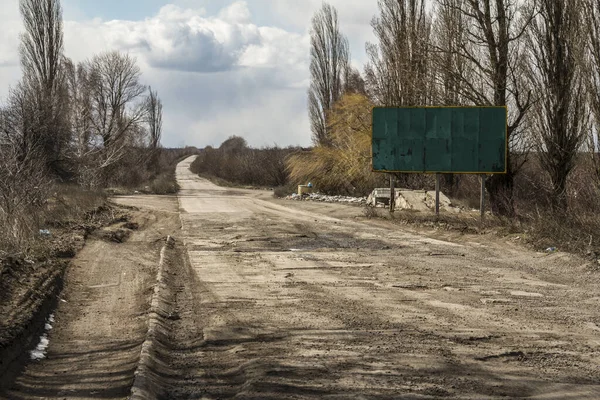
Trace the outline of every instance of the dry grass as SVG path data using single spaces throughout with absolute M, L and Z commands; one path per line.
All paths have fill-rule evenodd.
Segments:
M 176 180 L 175 171 L 169 171 L 160 174 L 155 178 L 151 182 L 148 188 L 151 193 L 161 195 L 176 194 L 180 189 L 178 184 Z
M 515 178 L 515 206 L 517 214 L 514 218 L 499 217 L 487 215 L 484 224 L 481 223 L 477 212 L 468 212 L 456 214 L 442 213 L 438 219 L 433 213 L 422 213 L 406 211 L 398 211 L 391 216 L 387 213 L 382 213 L 382 217 L 392 219 L 401 224 L 407 224 L 435 229 L 447 230 L 477 234 L 492 232 L 500 236 L 512 235 L 520 237 L 521 241 L 536 250 L 541 251 L 551 247 L 564 251 L 592 257 L 600 258 L 600 187 L 594 178 L 595 174 L 592 164 L 582 157 L 578 166 L 570 176 L 568 193 L 569 209 L 567 213 L 552 211 L 551 200 L 552 193 L 547 176 L 532 156 Z M 451 198 L 454 204 L 464 206 L 470 209 L 477 209 L 479 205 L 479 182 L 477 176 L 461 176 L 455 197 Z
M 273 196 L 276 198 L 283 198 L 292 194 L 293 193 L 297 192 L 297 185 L 289 183 L 288 185 L 278 187 L 274 189 Z
M 69 223 L 80 220 L 86 216 L 89 212 L 102 206 L 106 201 L 106 195 L 101 191 L 85 190 L 79 186 L 75 185 L 57 185 L 48 201 L 46 209 L 43 214 L 44 225 L 49 225 L 54 226 Z
M 385 184 L 385 175 L 371 172 L 371 115 L 372 105 L 366 97 L 358 94 L 350 94 L 344 96 L 334 107 L 330 116 L 329 127 L 331 135 L 329 146 L 317 146 L 309 151 L 300 152 L 289 157 L 287 161 L 287 166 L 290 173 L 290 181 L 297 184 L 311 182 L 318 191 L 328 194 L 338 194 L 354 196 L 362 196 L 368 194 L 373 188 Z
M 363 208 L 363 215 L 368 219 L 376 218 L 380 218 L 381 214 L 377 208 L 370 205 L 365 205 Z

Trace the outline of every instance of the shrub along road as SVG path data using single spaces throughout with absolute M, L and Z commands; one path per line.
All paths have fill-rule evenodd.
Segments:
M 349 206 L 274 200 L 266 192 L 221 188 L 190 173 L 191 157 L 178 165 L 177 174 L 181 189 L 179 202 L 182 230 L 174 229 L 173 212 L 161 214 L 166 227 L 155 221 L 127 242 L 106 250 L 95 244 L 75 262 L 89 275 L 75 275 L 82 286 L 67 288 L 71 306 L 60 305 L 47 359 L 28 368 L 13 393 L 20 398 L 123 398 L 126 386 L 131 384 L 143 337 L 144 319 L 134 317 L 148 308 L 152 274 L 157 251 L 150 243 L 171 230 L 185 254 L 169 264 L 161 298 L 165 299 L 158 324 L 161 342 L 154 348 L 149 398 L 188 399 L 244 398 L 248 399 L 325 398 L 387 399 L 406 398 L 600 398 L 600 321 L 597 310 L 600 305 L 600 267 L 564 253 L 545 254 L 533 252 L 495 238 L 464 235 L 443 240 L 429 232 L 408 231 L 383 221 L 357 219 L 361 209 Z M 123 279 L 126 290 L 95 286 L 112 280 L 86 278 L 101 268 L 114 277 L 116 259 L 138 259 L 137 277 Z M 120 200 L 156 210 L 163 208 L 160 197 L 134 197 Z M 135 255 L 127 253 L 132 239 L 138 240 Z M 69 371 L 66 379 L 59 378 L 63 367 Z M 35 397 L 22 394 L 35 387 Z M 65 383 L 76 378 L 82 383 Z

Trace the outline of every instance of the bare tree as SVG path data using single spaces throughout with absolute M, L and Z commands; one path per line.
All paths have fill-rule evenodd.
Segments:
M 2 116 L 2 138 L 5 144 L 8 143 L 18 154 L 17 160 L 24 160 L 34 153 L 36 157 L 43 157 L 42 137 L 36 134 L 43 129 L 44 120 L 42 114 L 43 110 L 38 109 L 35 99 L 36 94 L 35 89 L 27 85 L 20 81 L 15 87 L 10 89 L 6 105 L 3 109 Z
M 590 131 L 590 135 L 588 139 L 588 146 L 591 152 L 595 170 L 597 182 L 600 182 L 600 156 L 598 152 L 598 148 L 600 129 L 600 0 L 584 0 L 584 21 L 586 41 L 587 43 L 586 66 L 589 102 L 594 118 L 593 124 L 594 129 Z
M 458 46 L 436 49 L 461 58 L 465 63 L 463 71 L 452 72 L 456 80 L 455 88 L 459 89 L 460 96 L 471 104 L 478 105 L 509 106 L 508 138 L 511 150 L 522 153 L 525 148 L 525 137 L 523 127 L 523 120 L 532 103 L 530 90 L 522 76 L 523 69 L 522 52 L 523 35 L 530 24 L 535 12 L 535 7 L 528 7 L 525 13 L 520 0 L 437 0 L 439 5 L 450 12 L 453 10 L 461 14 L 466 28 L 465 39 L 458 42 Z M 514 214 L 513 197 L 513 178 L 520 165 L 514 165 L 509 151 L 506 174 L 492 176 L 487 182 L 486 186 L 489 193 L 492 210 L 497 214 L 510 215 Z
M 369 61 L 365 67 L 365 78 L 368 95 L 375 104 L 386 106 L 423 106 L 431 104 L 435 86 L 432 74 L 430 50 L 431 50 L 431 17 L 426 9 L 427 0 L 378 0 L 379 16 L 373 18 L 371 24 L 378 42 L 377 44 L 367 43 L 366 48 Z M 401 185 L 408 186 L 413 176 L 406 174 L 395 174 Z
M 369 61 L 365 69 L 366 80 L 369 94 L 377 104 L 389 106 L 411 106 L 426 105 L 430 103 L 430 99 L 432 84 L 430 77 L 429 58 L 431 31 L 431 19 L 426 10 L 426 0 L 378 0 L 380 15 L 372 20 L 372 26 L 379 43 L 375 44 L 367 43 L 366 47 Z
M 366 85 L 364 79 L 360 73 L 357 69 L 351 67 L 348 70 L 346 78 L 344 80 L 344 93 L 350 93 L 366 95 Z
M 23 248 L 38 226 L 39 209 L 47 198 L 51 183 L 47 176 L 46 164 L 42 152 L 42 146 L 34 141 L 40 138 L 29 133 L 38 131 L 35 125 L 40 119 L 35 116 L 38 111 L 26 87 L 21 83 L 10 91 L 7 104 L 0 109 L 0 251 L 17 251 Z
M 22 85 L 28 87 L 33 94 L 29 100 L 33 102 L 38 110 L 35 115 L 39 119 L 36 124 L 36 129 L 27 133 L 37 138 L 26 138 L 30 142 L 39 143 L 43 149 L 43 154 L 49 167 L 55 172 L 60 172 L 61 168 L 58 164 L 69 140 L 65 117 L 66 113 L 64 84 L 62 63 L 63 59 L 63 40 L 62 9 L 59 0 L 20 0 L 20 11 L 24 22 L 25 32 L 21 37 L 20 55 L 23 72 L 23 81 Z
M 433 28 L 433 61 L 432 66 L 435 70 L 435 77 L 437 85 L 436 94 L 436 104 L 451 106 L 457 106 L 471 103 L 463 95 L 460 85 L 462 80 L 466 78 L 469 72 L 466 60 L 460 56 L 460 51 L 467 38 L 467 19 L 461 11 L 467 0 L 447 0 L 437 4 L 435 22 Z
M 103 166 L 107 166 L 119 160 L 124 154 L 124 146 L 128 144 L 128 135 L 144 118 L 146 111 L 144 103 L 140 98 L 146 89 L 140 82 L 141 72 L 133 57 L 113 51 L 95 56 L 86 63 L 91 99 L 91 111 L 90 116 L 92 131 L 102 146 L 105 156 Z
M 69 123 L 72 133 L 72 148 L 74 158 L 80 161 L 87 156 L 92 149 L 92 141 L 93 135 L 91 121 L 91 114 L 92 110 L 90 90 L 89 74 L 84 64 L 75 65 L 68 58 L 65 62 L 65 70 L 69 99 Z
M 470 104 L 469 100 L 464 97 L 460 86 L 462 80 L 469 76 L 468 64 L 464 58 L 460 56 L 459 52 L 463 44 L 467 39 L 467 18 L 459 11 L 467 0 L 449 0 L 442 3 L 438 3 L 435 12 L 436 17 L 433 24 L 432 51 L 432 57 L 431 66 L 436 85 L 433 90 L 434 104 L 449 106 L 457 106 Z M 460 182 L 460 176 L 455 174 L 444 174 L 445 191 L 454 196 Z
M 162 102 L 158 96 L 158 93 L 149 88 L 149 94 L 147 98 L 146 110 L 147 114 L 149 134 L 150 138 L 149 143 L 149 149 L 156 150 L 160 146 L 160 142 L 162 135 Z
M 325 2 L 322 7 L 314 16 L 312 20 L 310 60 L 310 67 L 311 81 L 308 96 L 309 114 L 313 136 L 313 141 L 317 144 L 326 145 L 328 141 L 327 116 L 334 103 L 340 99 L 343 93 L 344 85 L 343 79 L 348 74 L 350 54 L 347 38 L 340 32 L 338 20 L 337 10 Z
M 148 141 L 149 154 L 148 161 L 151 168 L 157 173 L 159 169 L 159 152 L 158 152 L 162 135 L 162 102 L 158 96 L 158 93 L 149 88 L 149 93 L 146 100 L 146 108 L 149 142 Z
M 540 12 L 533 22 L 527 38 L 529 54 L 531 59 L 528 77 L 539 101 L 533 109 L 533 118 L 538 147 L 538 152 L 542 166 L 549 173 L 553 188 L 552 204 L 555 210 L 565 211 L 568 205 L 566 191 L 569 174 L 575 165 L 577 154 L 585 140 L 588 130 L 588 114 L 584 75 L 582 67 L 584 44 L 582 20 L 583 2 L 579 0 L 541 0 Z

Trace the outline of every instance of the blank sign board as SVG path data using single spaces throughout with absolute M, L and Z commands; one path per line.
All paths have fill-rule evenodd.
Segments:
M 493 174 L 506 173 L 507 139 L 507 107 L 443 107 L 383 108 L 375 107 L 373 111 L 372 142 L 373 170 L 380 172 L 458 173 L 478 173 Z

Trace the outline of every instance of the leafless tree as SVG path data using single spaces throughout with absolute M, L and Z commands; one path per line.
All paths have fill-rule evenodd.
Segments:
M 80 161 L 86 157 L 92 149 L 92 141 L 93 135 L 91 121 L 92 106 L 91 101 L 89 76 L 88 71 L 83 64 L 74 65 L 68 58 L 65 62 L 65 71 L 69 97 L 69 122 L 72 132 L 72 148 L 75 158 Z
M 343 79 L 348 74 L 350 54 L 347 38 L 340 32 L 338 20 L 337 10 L 325 2 L 322 7 L 314 16 L 312 20 L 310 60 L 310 67 L 311 81 L 308 96 L 309 114 L 313 136 L 313 142 L 324 145 L 328 144 L 327 116 L 334 103 L 340 99 L 343 93 L 344 85 Z
M 461 58 L 464 63 L 464 69 L 452 73 L 456 79 L 456 87 L 459 91 L 460 96 L 470 104 L 482 106 L 509 106 L 508 138 L 511 150 L 522 153 L 526 147 L 526 139 L 523 128 L 524 117 L 532 104 L 531 91 L 523 78 L 523 36 L 535 14 L 535 6 L 524 8 L 521 0 L 437 0 L 438 4 L 447 11 L 459 13 L 465 24 L 464 40 L 457 42 L 457 46 L 436 49 Z M 520 165 L 513 165 L 510 151 L 507 163 L 507 174 L 493 176 L 487 180 L 486 186 L 489 193 L 492 209 L 496 214 L 510 215 L 514 214 L 513 197 L 513 178 Z M 527 0 L 531 3 L 535 0 Z
M 590 135 L 588 139 L 588 146 L 591 152 L 596 174 L 596 179 L 600 184 L 600 155 L 598 151 L 598 147 L 600 130 L 600 0 L 584 0 L 584 23 L 587 46 L 586 61 L 586 73 L 588 85 L 588 89 L 589 102 L 594 118 L 593 123 L 594 129 L 590 130 Z
M 380 15 L 372 20 L 372 26 L 379 43 L 375 44 L 367 43 L 366 47 L 369 61 L 365 69 L 366 82 L 370 96 L 377 104 L 388 106 L 416 106 L 429 104 L 432 85 L 429 64 L 429 59 L 431 32 L 431 19 L 426 10 L 426 0 L 378 0 Z
M 149 143 L 149 149 L 156 150 L 160 146 L 160 142 L 162 135 L 162 102 L 158 96 L 158 93 L 149 88 L 149 94 L 147 98 L 146 110 L 147 114 L 149 134 L 150 138 Z
M 369 61 L 365 67 L 365 78 L 368 95 L 375 104 L 386 106 L 423 106 L 431 104 L 435 87 L 431 65 L 431 18 L 426 8 L 427 0 L 378 0 L 379 15 L 372 20 L 371 24 L 378 42 L 365 44 Z M 408 174 L 395 174 L 400 185 L 407 186 L 414 177 Z
M 23 72 L 23 84 L 33 95 L 28 99 L 34 103 L 37 109 L 36 116 L 39 120 L 35 123 L 36 129 L 26 133 L 37 138 L 26 138 L 30 142 L 34 141 L 42 146 L 46 163 L 55 172 L 60 172 L 60 163 L 62 154 L 68 143 L 68 128 L 66 124 L 66 112 L 63 67 L 63 36 L 62 9 L 59 0 L 20 0 L 20 10 L 23 20 L 25 31 L 21 37 L 20 55 Z
M 358 70 L 354 68 L 350 67 L 348 70 L 346 78 L 344 80 L 344 93 L 352 93 L 366 95 L 366 87 L 364 79 Z
M 437 86 L 435 103 L 448 106 L 459 106 L 471 103 L 464 96 L 460 86 L 462 80 L 467 78 L 469 72 L 466 60 L 460 56 L 460 51 L 467 38 L 467 18 L 460 10 L 465 4 L 467 0 L 447 0 L 437 4 L 436 17 L 433 28 L 433 65 Z
M 449 0 L 445 2 L 436 4 L 435 19 L 433 24 L 432 51 L 432 60 L 431 65 L 435 82 L 433 103 L 437 105 L 458 106 L 472 104 L 464 96 L 460 87 L 461 81 L 469 76 L 468 64 L 459 52 L 463 44 L 467 39 L 467 18 L 459 11 L 467 0 Z M 460 176 L 453 174 L 444 174 L 445 191 L 452 196 L 458 188 Z
M 47 127 L 44 117 L 44 110 L 39 108 L 36 99 L 37 93 L 36 88 L 28 85 L 22 80 L 14 87 L 9 90 L 9 94 L 5 105 L 2 110 L 2 124 L 0 127 L 2 134 L 3 143 L 9 145 L 17 155 L 16 161 L 27 159 L 31 157 L 36 157 L 43 160 L 42 164 L 46 165 L 46 159 L 44 156 L 44 137 L 37 134 Z M 47 173 L 47 168 L 43 167 L 44 173 Z
M 158 93 L 149 88 L 149 93 L 146 99 L 146 109 L 149 141 L 148 144 L 149 156 L 148 158 L 149 166 L 157 172 L 159 167 L 158 162 L 158 158 L 159 154 L 158 151 L 162 134 L 162 102 L 158 96 Z
M 35 231 L 38 225 L 39 208 L 44 203 L 51 185 L 51 181 L 47 175 L 46 163 L 42 153 L 42 147 L 34 141 L 40 138 L 29 134 L 32 130 L 37 131 L 35 124 L 39 120 L 35 114 L 38 110 L 29 98 L 30 94 L 25 86 L 19 84 L 10 91 L 7 104 L 0 109 L 0 251 L 19 251 Z
M 118 161 L 124 154 L 125 146 L 130 143 L 131 137 L 128 137 L 143 120 L 146 114 L 146 108 L 141 96 L 146 90 L 145 86 L 140 83 L 141 72 L 133 57 L 113 51 L 94 56 L 85 66 L 88 75 L 91 100 L 91 107 L 90 118 L 92 131 L 96 140 L 95 146 L 102 146 L 104 158 L 101 166 L 105 167 Z
M 582 63 L 584 55 L 584 40 L 582 19 L 583 5 L 582 0 L 541 0 L 540 12 L 534 20 L 527 36 L 528 52 L 531 60 L 528 76 L 539 100 L 533 109 L 532 117 L 538 145 L 538 152 L 542 166 L 549 173 L 553 188 L 552 204 L 556 211 L 566 211 L 568 205 L 566 191 L 569 174 L 575 165 L 578 153 L 588 133 L 588 112 L 585 88 L 585 79 Z

